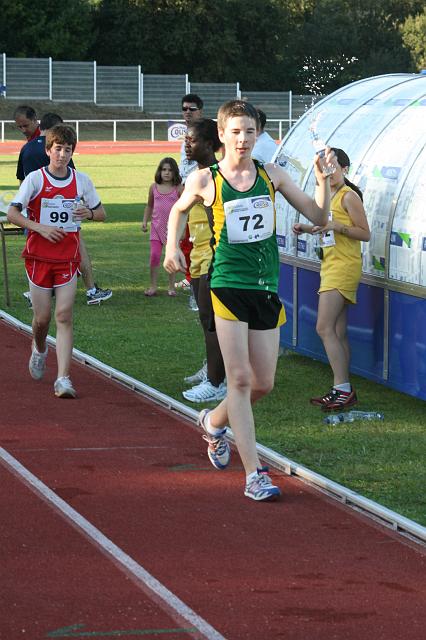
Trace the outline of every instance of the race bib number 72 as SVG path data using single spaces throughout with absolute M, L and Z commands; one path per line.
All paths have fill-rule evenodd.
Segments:
M 228 241 L 230 244 L 243 243 L 251 243 L 266 239 L 273 234 L 275 223 L 275 216 L 274 205 L 269 195 L 244 198 L 224 203 Z

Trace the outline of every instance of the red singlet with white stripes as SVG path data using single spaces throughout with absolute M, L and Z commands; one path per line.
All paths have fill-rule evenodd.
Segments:
M 72 178 L 68 185 L 56 186 L 52 183 L 46 170 L 40 169 L 43 179 L 43 185 L 39 194 L 29 202 L 27 209 L 30 219 L 40 223 L 61 227 L 61 213 L 65 216 L 71 212 L 72 202 L 77 194 L 77 186 L 75 170 L 71 169 L 72 173 Z M 61 241 L 53 243 L 46 239 L 37 232 L 29 231 L 25 247 L 22 256 L 26 258 L 32 258 L 49 262 L 80 262 L 79 239 L 79 232 L 69 232 Z M 57 201 L 58 207 L 53 206 Z

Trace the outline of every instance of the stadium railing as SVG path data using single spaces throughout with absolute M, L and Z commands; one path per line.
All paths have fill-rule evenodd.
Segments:
M 79 119 L 65 119 L 65 121 L 75 126 L 78 140 L 90 141 L 95 140 L 107 140 L 112 142 L 133 140 L 160 141 L 168 140 L 168 131 L 171 123 L 184 122 L 178 119 Z M 274 139 L 281 140 L 289 128 L 294 124 L 295 120 L 285 119 L 272 119 L 267 120 L 267 130 Z M 22 136 L 16 128 L 14 120 L 0 120 L 0 143 L 9 140 L 22 140 Z

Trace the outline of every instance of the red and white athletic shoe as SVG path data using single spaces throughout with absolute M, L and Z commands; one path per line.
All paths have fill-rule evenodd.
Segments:
M 175 285 L 174 285 L 176 289 L 185 290 L 189 290 L 191 286 L 189 281 L 185 278 L 175 283 Z
M 349 392 L 333 389 L 333 396 L 331 400 L 322 406 L 322 410 L 327 412 L 330 411 L 340 411 L 354 405 L 358 402 L 355 390 L 353 389 Z
M 335 390 L 333 386 L 327 393 L 322 396 L 314 397 L 310 398 L 310 403 L 315 406 L 324 406 L 334 398 L 334 396 Z

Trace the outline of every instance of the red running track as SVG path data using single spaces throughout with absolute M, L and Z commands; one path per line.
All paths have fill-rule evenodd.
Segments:
M 106 154 L 129 153 L 178 153 L 180 150 L 181 142 L 154 141 L 119 141 L 115 142 L 111 141 L 79 141 L 76 150 L 76 154 Z M 0 154 L 10 155 L 19 154 L 24 142 L 20 141 L 6 141 L 0 143 Z
M 218 472 L 208 462 L 203 441 L 194 425 L 81 365 L 73 363 L 73 378 L 79 395 L 77 400 L 57 400 L 52 391 L 55 368 L 54 352 L 49 353 L 47 377 L 41 382 L 32 381 L 27 371 L 30 337 L 0 320 L 0 349 L 2 354 L 1 415 L 0 443 L 2 456 L 14 456 L 15 470 L 3 461 L 1 465 L 0 636 L 3 640 L 58 638 L 109 637 L 226 638 L 230 640 L 360 640 L 422 640 L 426 633 L 426 550 L 336 502 L 297 480 L 276 472 L 272 474 L 283 490 L 283 500 L 272 504 L 258 504 L 243 497 L 243 474 L 236 452 L 229 470 Z M 133 572 L 124 569 L 69 517 L 60 513 L 47 494 L 43 497 L 22 478 L 19 464 L 41 481 L 74 515 L 73 509 L 173 594 L 208 626 L 202 631 L 169 605 L 152 596 Z

